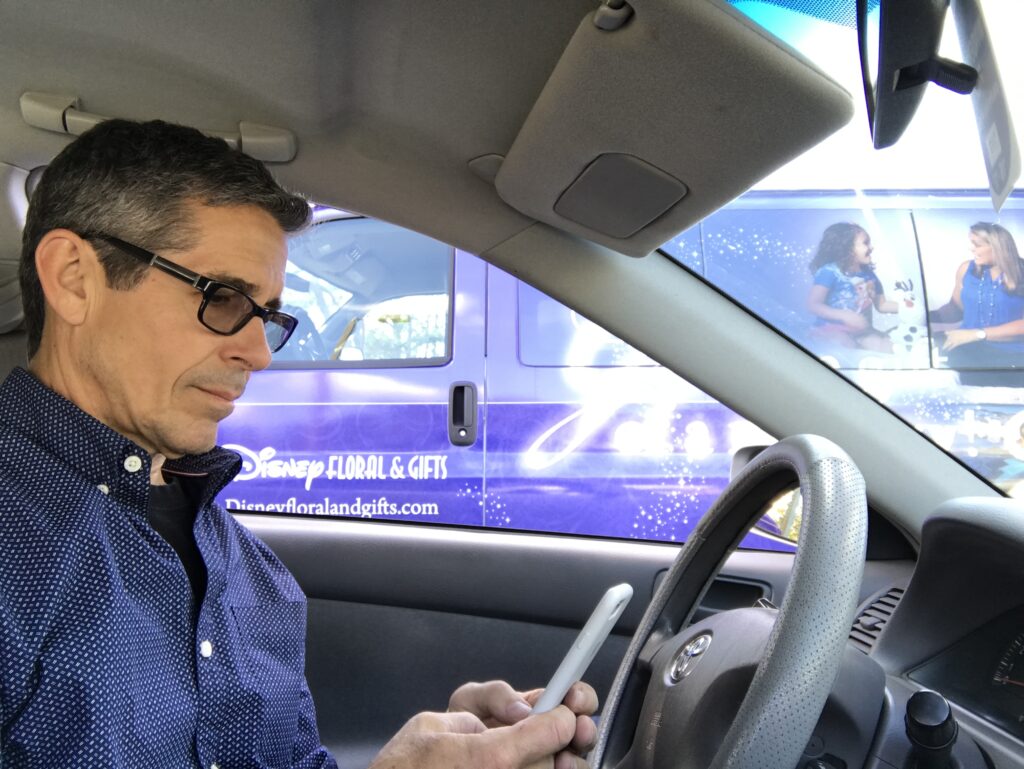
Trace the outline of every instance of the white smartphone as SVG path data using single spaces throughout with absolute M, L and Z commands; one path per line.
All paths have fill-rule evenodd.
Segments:
M 560 704 L 573 683 L 580 680 L 633 595 L 633 589 L 629 584 L 625 583 L 611 587 L 606 591 L 583 627 L 531 711 L 535 714 L 549 711 Z

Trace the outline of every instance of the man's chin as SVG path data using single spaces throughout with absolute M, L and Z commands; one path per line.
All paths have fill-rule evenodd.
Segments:
M 169 459 L 177 459 L 187 455 L 199 455 L 204 454 L 215 448 L 217 435 L 215 428 L 211 431 L 179 436 L 170 436 L 164 441 L 165 445 L 160 451 Z

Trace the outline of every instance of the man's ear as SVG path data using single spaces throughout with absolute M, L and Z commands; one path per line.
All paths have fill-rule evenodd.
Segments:
M 96 253 L 89 243 L 70 230 L 54 229 L 45 234 L 37 246 L 35 254 L 36 269 L 47 304 L 57 316 L 70 325 L 79 325 L 84 321 L 98 287 L 97 282 L 98 273 L 102 272 Z

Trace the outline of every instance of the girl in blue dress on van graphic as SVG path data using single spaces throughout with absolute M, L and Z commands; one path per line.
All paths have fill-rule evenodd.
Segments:
M 988 222 L 978 222 L 970 227 L 969 243 L 972 259 L 961 264 L 957 271 L 954 290 L 949 303 L 929 315 L 930 320 L 940 322 L 962 321 L 959 327 L 946 332 L 943 348 L 948 354 L 948 367 L 960 370 L 961 384 L 975 385 L 1019 384 L 997 369 L 1024 369 L 1024 264 L 1012 235 L 1001 225 Z
M 874 271 L 872 259 L 873 249 L 869 234 L 857 224 L 840 222 L 826 228 L 810 265 L 815 280 L 808 298 L 808 309 L 817 317 L 813 333 L 817 337 L 845 347 L 853 347 L 888 353 L 894 352 L 889 336 L 875 329 L 872 324 L 872 312 L 898 313 L 897 302 L 886 299 L 882 285 Z

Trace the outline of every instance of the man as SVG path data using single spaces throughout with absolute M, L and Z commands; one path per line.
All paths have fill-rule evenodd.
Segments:
M 239 470 L 239 457 L 215 446 L 217 424 L 231 413 L 252 372 L 264 368 L 294 328 L 294 319 L 279 311 L 287 253 L 285 235 L 307 225 L 309 205 L 280 188 L 260 163 L 194 130 L 166 124 L 108 121 L 71 143 L 48 167 L 31 201 L 25 228 L 20 276 L 29 342 L 29 371 L 15 370 L 0 389 L 0 763 L 6 769 L 25 767 L 335 767 L 319 740 L 312 701 L 303 674 L 305 599 L 294 580 L 272 552 L 211 501 Z M 593 742 L 596 695 L 579 683 L 555 711 L 527 718 L 529 697 L 500 682 L 466 685 L 453 693 L 448 712 L 415 716 L 384 748 L 374 767 L 582 767 L 579 756 Z

